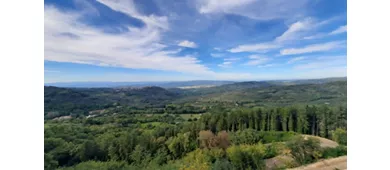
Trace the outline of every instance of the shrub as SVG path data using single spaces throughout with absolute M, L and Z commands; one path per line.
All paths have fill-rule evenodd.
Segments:
M 183 162 L 180 169 L 187 170 L 206 170 L 210 169 L 211 163 L 211 159 L 209 155 L 207 154 L 207 150 L 200 149 L 196 149 L 196 150 L 187 154 L 182 160 Z
M 274 143 L 272 143 L 266 146 L 265 153 L 265 159 L 271 158 L 283 153 L 286 149 L 286 148 L 285 144 L 278 142 Z
M 347 147 L 342 145 L 341 145 L 339 146 L 338 146 L 334 148 L 325 148 L 322 152 L 323 159 L 324 158 L 331 158 L 347 155 Z
M 227 156 L 232 164 L 235 168 L 236 169 L 248 169 L 246 168 L 253 169 L 264 169 L 265 167 L 264 159 L 265 153 L 265 147 L 260 143 L 261 144 L 253 145 L 242 145 L 229 147 L 227 150 Z
M 234 168 L 232 164 L 226 159 L 217 159 L 213 165 L 212 170 L 233 170 Z
M 211 161 L 211 162 L 215 162 L 217 160 L 221 159 L 225 157 L 225 153 L 223 149 L 215 148 L 208 150 L 207 153 L 210 157 Z
M 347 132 L 344 130 L 339 128 L 334 131 L 332 137 L 333 135 L 333 140 L 334 140 L 340 144 L 343 145 L 347 145 Z
M 292 140 L 287 143 L 288 148 L 291 150 L 291 153 L 294 159 L 300 164 L 305 164 L 313 162 L 319 158 L 321 157 L 320 146 L 320 142 L 318 139 L 312 138 L 305 139 L 301 136 L 297 136 Z

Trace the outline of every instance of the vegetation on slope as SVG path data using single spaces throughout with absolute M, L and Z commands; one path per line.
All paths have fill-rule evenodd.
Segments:
M 129 88 L 73 89 L 50 87 L 45 87 L 45 169 L 49 170 L 56 169 L 73 170 L 96 169 L 247 169 L 269 169 L 269 160 L 277 160 L 274 158 L 289 158 L 273 168 L 289 168 L 311 163 L 323 159 L 346 155 L 347 135 L 346 81 L 335 81 L 326 83 L 286 85 L 264 82 L 246 82 L 201 89 L 164 89 L 159 87 Z M 323 147 L 316 138 L 302 136 L 302 134 L 318 136 L 333 140 L 340 144 L 333 147 Z M 72 115 L 64 119 L 51 119 L 63 115 Z

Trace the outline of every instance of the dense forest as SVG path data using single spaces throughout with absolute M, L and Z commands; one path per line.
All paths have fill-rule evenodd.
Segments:
M 281 169 L 295 167 L 328 158 L 346 155 L 347 135 L 346 81 L 333 81 L 321 83 L 285 85 L 268 82 L 247 82 L 223 85 L 215 87 L 185 90 L 176 88 L 168 89 L 157 87 L 133 88 L 128 87 L 116 88 L 73 89 L 69 88 L 45 87 L 45 169 L 83 170 L 88 169 L 213 169 Z M 279 156 L 285 156 L 292 158 L 274 168 L 269 162 Z M 318 137 L 330 139 L 339 143 L 334 147 L 323 147 Z M 304 138 L 305 133 L 310 138 Z

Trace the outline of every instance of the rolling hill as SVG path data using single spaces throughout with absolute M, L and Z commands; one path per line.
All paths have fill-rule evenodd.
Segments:
M 281 83 L 277 83 L 270 81 L 261 81 L 239 82 L 204 88 L 191 88 L 187 89 L 179 88 L 165 88 L 154 86 L 136 87 L 98 88 L 62 88 L 50 86 L 45 86 L 45 115 L 50 114 L 55 116 L 58 115 L 81 114 L 93 110 L 108 108 L 120 105 L 135 108 L 154 108 L 163 109 L 169 104 L 188 105 L 188 104 L 202 107 L 206 106 L 221 105 L 225 107 L 232 107 L 243 106 L 247 107 L 262 106 L 284 106 L 298 104 L 317 104 L 346 105 L 347 93 L 347 81 L 338 79 L 299 81 L 292 85 L 288 85 Z

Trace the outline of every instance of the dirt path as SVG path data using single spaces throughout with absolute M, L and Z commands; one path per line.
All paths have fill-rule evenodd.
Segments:
M 347 168 L 347 156 L 343 156 L 335 158 L 319 161 L 315 163 L 304 166 L 299 167 L 291 169 L 288 170 L 336 170 L 334 169 L 342 170 L 346 170 Z
M 329 147 L 333 148 L 338 146 L 338 143 L 334 141 L 324 138 L 316 136 L 308 135 L 302 135 L 306 140 L 309 137 L 315 138 L 319 140 L 320 142 L 320 146 L 323 147 Z
M 279 155 L 275 157 L 268 159 L 265 160 L 267 170 L 277 169 L 277 167 L 284 167 L 284 165 L 286 165 L 290 163 L 294 160 L 291 156 L 292 155 Z M 319 140 L 320 142 L 320 146 L 324 148 L 326 147 L 330 147 L 333 148 L 338 146 L 338 143 L 334 141 L 324 138 L 316 136 L 308 135 L 301 135 L 306 139 L 309 137 L 315 138 Z M 345 160 L 345 168 L 346 166 L 346 158 Z M 342 169 L 342 165 L 340 165 L 341 169 L 339 168 L 340 170 Z M 316 163 L 321 163 L 322 161 L 318 162 Z M 325 169 L 323 170 L 327 170 L 329 169 Z M 331 169 L 329 170 L 333 170 L 335 169 Z M 315 167 L 313 170 L 316 169 Z M 283 143 L 285 142 L 280 142 Z M 293 169 L 296 170 L 298 169 Z

